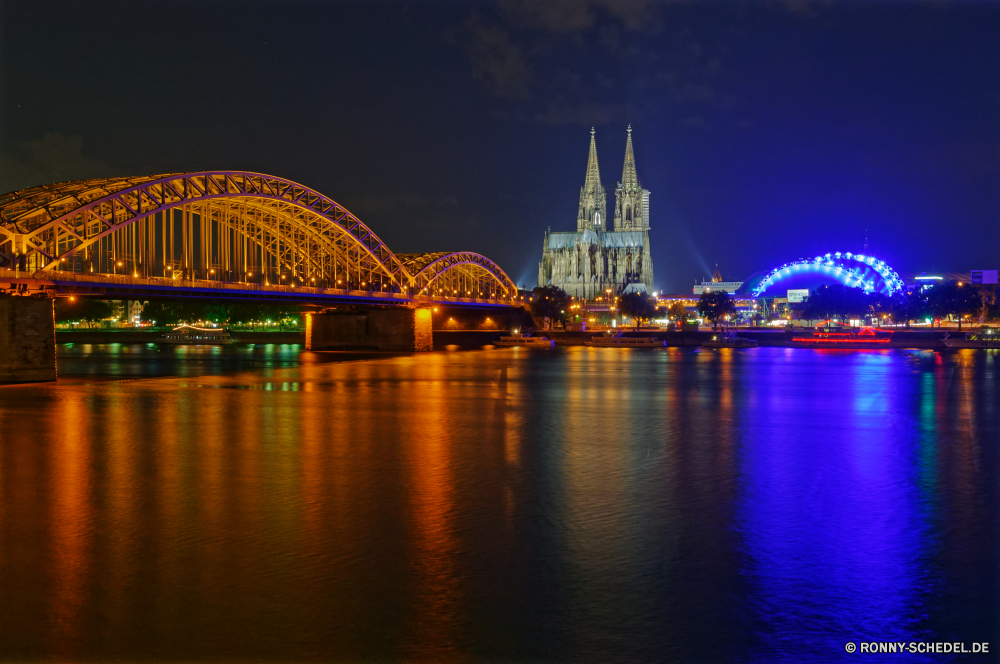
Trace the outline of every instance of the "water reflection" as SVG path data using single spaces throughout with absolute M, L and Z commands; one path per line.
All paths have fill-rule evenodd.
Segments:
M 577 348 L 537 354 L 519 349 L 391 357 L 341 364 L 281 349 L 192 354 L 207 372 L 171 359 L 162 379 L 111 383 L 88 380 L 86 375 L 142 375 L 145 369 L 122 346 L 89 360 L 80 351 L 77 375 L 55 385 L 0 387 L 0 656 L 22 660 L 195 659 L 642 661 L 824 661 L 840 659 L 846 640 L 989 640 L 997 635 L 998 452 L 992 443 L 999 424 L 995 353 L 869 352 L 770 349 L 705 351 Z M 279 359 L 252 370 L 240 362 L 270 353 Z
M 73 399 L 66 404 L 63 415 L 56 424 L 59 430 L 53 433 L 52 463 L 53 467 L 52 496 L 52 566 L 53 588 L 51 593 L 52 641 L 58 648 L 54 654 L 59 657 L 74 658 L 79 656 L 78 645 L 80 641 L 83 615 L 91 572 L 92 539 L 93 527 L 91 438 L 86 433 L 88 415 L 79 400 Z
M 461 577 L 456 557 L 457 547 L 453 508 L 455 484 L 451 468 L 451 455 L 456 446 L 454 437 L 456 422 L 450 420 L 446 402 L 449 396 L 443 386 L 448 378 L 444 361 L 438 356 L 429 362 L 430 375 L 421 382 L 419 390 L 412 390 L 404 397 L 416 406 L 414 419 L 408 428 L 410 437 L 405 446 L 410 490 L 410 520 L 412 524 L 412 550 L 408 557 L 414 568 L 413 589 L 414 605 L 409 617 L 408 636 L 405 648 L 416 659 L 442 662 L 457 661 L 463 658 L 455 640 L 461 628 L 459 620 L 459 597 Z

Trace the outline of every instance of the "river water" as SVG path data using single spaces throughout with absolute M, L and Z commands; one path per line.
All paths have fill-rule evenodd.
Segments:
M 182 348 L 61 345 L 57 384 L 0 387 L 0 661 L 313 661 L 666 662 L 949 661 L 948 655 L 848 655 L 847 641 L 991 642 L 991 655 L 971 661 L 996 661 L 1000 646 L 1000 354 L 994 351 L 833 351 L 769 348 L 735 350 L 570 348 L 552 350 L 494 349 L 395 356 L 303 353 L 297 346 Z

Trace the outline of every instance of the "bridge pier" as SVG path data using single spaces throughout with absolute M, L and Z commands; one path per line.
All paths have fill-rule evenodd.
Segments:
M 57 376 L 55 346 L 54 301 L 48 298 L 22 297 L 0 297 L 0 383 L 17 383 L 55 381 Z
M 432 312 L 427 308 L 399 308 L 371 309 L 363 313 L 334 311 L 315 314 L 306 314 L 305 342 L 308 350 L 358 349 L 373 349 L 391 351 L 429 351 L 433 349 Z

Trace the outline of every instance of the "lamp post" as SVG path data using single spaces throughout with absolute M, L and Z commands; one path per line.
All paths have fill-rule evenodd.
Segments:
M 613 326 L 611 327 L 616 327 L 616 317 L 614 313 L 614 308 L 611 297 L 612 289 L 608 288 L 609 289 L 605 289 L 606 299 L 608 303 L 609 318 L 612 319 L 608 322 Z

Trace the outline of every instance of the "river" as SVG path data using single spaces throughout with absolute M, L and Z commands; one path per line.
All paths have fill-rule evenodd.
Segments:
M 845 653 L 847 641 L 988 642 L 1000 653 L 1000 352 L 838 351 L 768 348 L 734 350 L 585 348 L 456 350 L 414 355 L 307 353 L 295 345 L 208 348 L 60 345 L 58 383 L 0 387 L 0 661 L 252 661 L 726 662 L 883 661 L 876 656 Z M 949 661 L 948 655 L 896 656 L 884 661 Z

